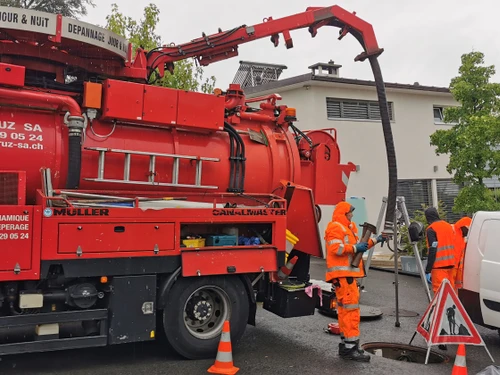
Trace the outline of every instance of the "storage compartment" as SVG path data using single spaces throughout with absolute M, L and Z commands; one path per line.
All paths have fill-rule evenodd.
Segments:
M 301 288 L 287 288 L 286 285 L 281 285 L 277 283 L 272 283 L 269 287 L 269 294 L 264 301 L 263 308 L 283 318 L 299 317 L 303 316 L 314 315 L 318 299 L 318 289 L 314 288 L 312 297 L 308 296 L 305 291 L 305 288 L 313 284 L 305 284 L 305 287 Z
M 184 129 L 195 128 L 211 130 L 215 131 L 224 129 L 224 124 L 225 102 L 224 97 L 218 97 L 214 95 L 185 91 L 179 91 L 178 101 L 177 124 Z
M 156 291 L 157 283 L 156 276 L 152 275 L 143 275 L 141 276 L 136 276 L 116 277 L 112 279 L 112 291 L 109 303 L 110 316 L 109 335 L 109 344 L 118 344 L 152 340 L 155 338 L 156 322 Z
M 223 235 L 225 234 L 219 235 L 216 234 L 212 235 L 208 235 L 206 239 L 206 246 L 235 246 L 238 244 L 238 240 L 236 236 L 230 235 Z
M 174 249 L 174 230 L 175 224 L 171 223 L 113 223 L 97 224 L 94 223 L 90 224 L 59 224 L 59 230 L 58 253 L 77 253 L 80 247 L 81 253 L 90 252 L 124 252 L 137 251 L 160 252 Z
M 144 121 L 161 125 L 163 124 L 167 126 L 175 126 L 177 119 L 178 90 L 162 87 L 150 86 L 146 86 L 144 90 L 144 100 L 143 119 Z
M 104 96 L 103 97 L 102 120 L 115 120 L 133 121 L 142 120 L 143 114 L 143 107 L 144 85 L 136 83 L 108 79 L 104 82 L 103 89 Z

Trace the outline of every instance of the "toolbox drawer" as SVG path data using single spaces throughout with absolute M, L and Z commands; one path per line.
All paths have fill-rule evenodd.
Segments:
M 157 247 L 160 252 L 174 249 L 174 223 L 107 223 L 103 224 L 59 224 L 58 249 L 58 253 L 76 253 L 79 246 L 83 253 L 94 252 L 92 253 L 115 252 L 152 251 Z

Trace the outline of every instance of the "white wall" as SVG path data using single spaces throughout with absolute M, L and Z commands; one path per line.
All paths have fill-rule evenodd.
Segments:
M 347 196 L 362 196 L 366 198 L 369 223 L 376 224 L 382 201 L 382 197 L 387 195 L 388 185 L 388 176 L 386 152 L 382 128 L 380 121 L 361 121 L 327 120 L 326 97 L 331 97 L 370 100 L 377 100 L 375 88 L 333 83 L 319 83 L 324 86 L 312 86 L 307 89 L 302 87 L 287 91 L 277 91 L 284 99 L 278 103 L 297 108 L 298 121 L 296 125 L 301 129 L 336 128 L 341 152 L 341 162 L 345 163 L 350 161 L 360 166 L 360 171 L 352 173 L 348 186 Z M 437 156 L 431 146 L 429 137 L 435 130 L 449 128 L 449 125 L 434 125 L 433 105 L 456 105 L 450 94 L 409 90 L 387 89 L 388 100 L 394 103 L 394 118 L 392 128 L 397 158 L 398 179 L 418 179 L 451 178 L 446 169 L 448 156 Z M 331 219 L 331 210 L 325 207 L 324 219 Z M 434 166 L 439 168 L 434 173 Z

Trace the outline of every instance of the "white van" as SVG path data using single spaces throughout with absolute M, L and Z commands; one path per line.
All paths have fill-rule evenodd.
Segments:
M 463 286 L 458 293 L 461 301 L 473 322 L 482 326 L 493 329 L 500 329 L 500 212 L 491 212 L 479 211 L 474 215 L 469 232 L 465 252 Z

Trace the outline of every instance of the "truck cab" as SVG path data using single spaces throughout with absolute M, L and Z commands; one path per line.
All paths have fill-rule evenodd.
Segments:
M 459 290 L 459 297 L 466 310 L 473 322 L 482 326 L 493 329 L 500 329 L 500 283 L 498 278 L 500 274 L 500 211 L 494 212 L 479 211 L 474 215 L 469 232 L 465 251 L 464 270 L 464 281 L 463 288 Z

